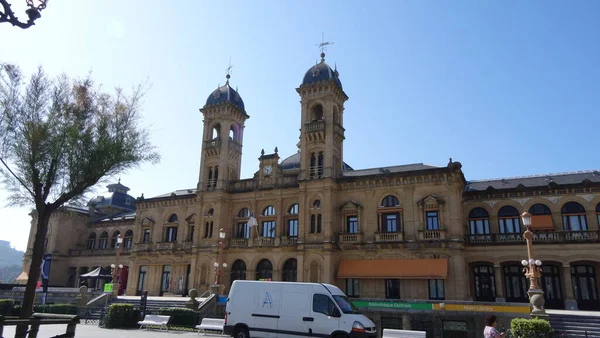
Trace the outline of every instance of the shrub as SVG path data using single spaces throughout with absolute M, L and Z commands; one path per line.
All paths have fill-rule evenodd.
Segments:
M 550 337 L 553 332 L 549 322 L 546 320 L 536 318 L 528 319 L 520 318 L 516 318 L 511 321 L 511 330 L 514 336 L 520 338 Z
M 139 319 L 139 311 L 136 311 L 133 304 L 112 304 L 109 308 L 108 314 L 105 319 L 106 327 L 109 328 L 124 328 L 135 327 Z
M 14 305 L 9 316 L 20 316 L 21 309 L 21 305 Z
M 10 299 L 0 299 L 0 315 L 4 316 L 8 316 L 12 314 L 12 311 L 15 305 L 15 304 L 14 300 Z
M 195 311 L 191 309 L 185 308 L 162 308 L 157 312 L 161 315 L 167 315 L 172 317 L 169 322 L 169 326 L 190 327 L 194 328 L 197 324 L 197 315 Z
M 53 304 L 49 305 L 34 305 L 34 312 L 41 313 L 63 314 L 74 315 L 78 315 L 78 306 L 71 304 Z

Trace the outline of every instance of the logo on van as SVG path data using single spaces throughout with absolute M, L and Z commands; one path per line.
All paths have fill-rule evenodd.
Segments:
M 272 302 L 272 298 L 269 292 L 265 292 L 265 293 L 262 305 L 263 309 L 267 304 L 267 307 L 272 308 L 273 306 Z

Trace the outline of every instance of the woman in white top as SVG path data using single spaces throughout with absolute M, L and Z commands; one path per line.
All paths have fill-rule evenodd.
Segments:
M 500 333 L 496 328 L 497 324 L 497 317 L 494 315 L 490 315 L 485 318 L 485 322 L 486 326 L 483 333 L 484 334 L 484 338 L 501 338 L 505 336 L 507 334 L 508 330 L 504 332 Z

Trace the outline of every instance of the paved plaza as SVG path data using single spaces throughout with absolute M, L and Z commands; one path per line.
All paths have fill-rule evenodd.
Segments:
M 218 338 L 229 337 L 224 335 L 212 334 L 202 334 L 198 335 L 197 331 L 193 332 L 148 330 L 130 329 L 126 330 L 114 329 L 106 329 L 100 328 L 96 325 L 77 324 L 76 337 L 96 338 L 133 337 L 155 338 L 162 337 L 197 337 Z M 37 337 L 42 338 L 53 337 L 57 335 L 64 334 L 66 329 L 66 325 L 45 325 L 40 328 L 40 331 Z M 15 326 L 9 326 L 4 328 L 4 332 L 2 338 L 10 338 L 14 337 L 15 331 Z

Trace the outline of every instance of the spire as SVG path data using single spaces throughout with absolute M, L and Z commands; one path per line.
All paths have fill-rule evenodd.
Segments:
M 320 55 L 321 57 L 321 62 L 323 63 L 325 60 L 325 56 L 326 54 L 324 53 L 328 45 L 331 45 L 335 43 L 333 42 L 327 41 L 327 43 L 324 39 L 324 33 L 322 33 L 322 41 L 321 43 L 316 45 L 320 49 L 321 53 Z
M 231 70 L 233 67 L 233 65 L 231 63 L 231 56 L 230 58 L 228 67 L 226 71 L 226 85 L 230 84 L 229 83 L 229 80 L 231 76 L 230 73 L 231 75 Z

